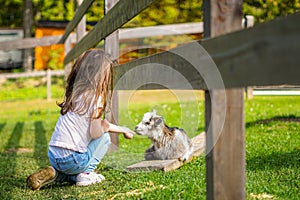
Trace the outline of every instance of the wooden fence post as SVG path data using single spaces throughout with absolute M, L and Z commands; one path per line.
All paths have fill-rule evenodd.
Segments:
M 78 24 L 75 31 L 76 33 L 76 43 L 77 43 L 85 36 L 86 32 L 86 16 L 84 15 Z M 72 43 L 72 35 L 68 35 L 68 37 L 64 40 L 65 56 L 66 56 L 71 49 Z M 66 81 L 71 70 L 72 64 L 73 63 L 67 63 L 64 68 L 65 70 L 65 79 Z M 74 10 L 78 10 L 78 7 L 82 4 L 83 0 L 76 0 L 76 9 Z M 68 31 L 67 29 L 66 31 Z M 63 37 L 64 39 L 64 36 Z
M 110 55 L 111 59 L 115 60 L 116 62 L 118 61 L 119 53 L 119 36 L 118 29 L 111 34 L 107 37 L 105 39 L 105 52 Z M 119 115 L 118 117 L 119 111 L 118 99 L 118 95 L 117 91 L 113 91 L 111 105 L 108 105 L 109 108 L 107 110 L 105 116 L 109 121 L 115 124 L 118 124 L 119 120 Z M 114 133 L 110 133 L 112 145 L 110 145 L 110 147 L 109 151 L 114 151 L 118 150 L 118 145 L 119 141 L 118 134 Z M 119 1 L 117 0 L 105 0 L 105 14 Z
M 48 68 L 46 72 L 46 76 L 47 88 L 47 99 L 48 101 L 51 100 L 52 96 L 51 87 L 52 83 L 51 85 L 51 69 Z
M 65 57 L 71 49 L 71 41 L 70 37 L 72 36 L 69 36 L 65 41 L 64 45 L 64 49 Z M 65 63 L 64 70 L 65 72 L 64 79 L 66 82 L 69 74 L 70 74 L 72 65 L 71 63 L 67 63 L 66 65 Z
M 244 27 L 242 28 L 247 28 L 255 26 L 254 25 L 254 16 L 252 16 L 248 15 L 244 17 L 244 25 L 243 23 Z M 250 100 L 251 99 L 253 99 L 253 87 L 246 87 L 246 98 Z
M 83 38 L 86 33 L 86 16 L 84 15 L 81 20 L 78 24 L 76 30 L 76 42 L 78 42 Z M 77 8 L 82 4 L 83 0 L 77 0 Z
M 206 118 L 206 129 L 207 133 L 206 140 L 207 147 L 206 158 L 206 172 L 207 194 L 207 199 L 219 199 L 240 200 L 245 199 L 245 144 L 244 140 L 245 135 L 244 126 L 244 98 L 243 100 L 244 89 L 239 88 L 235 89 L 225 89 L 225 95 L 219 90 L 211 90 L 205 94 Z M 241 28 L 242 10 L 242 0 L 204 0 L 204 28 L 205 36 L 213 37 L 233 31 L 237 30 Z M 220 123 L 219 119 L 220 115 L 226 108 L 225 121 L 222 130 L 218 130 Z M 220 102 L 226 102 L 225 106 L 220 106 Z

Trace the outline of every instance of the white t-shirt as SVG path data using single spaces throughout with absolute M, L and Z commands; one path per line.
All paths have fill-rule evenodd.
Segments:
M 96 105 L 91 107 L 90 111 L 83 115 L 77 114 L 69 110 L 65 115 L 60 116 L 56 125 L 49 144 L 49 149 L 54 156 L 58 158 L 59 157 L 64 157 L 69 155 L 73 153 L 74 151 L 83 153 L 87 151 L 87 147 L 92 139 L 90 135 L 89 129 L 90 123 L 91 118 L 90 117 L 93 110 L 98 108 L 102 108 L 100 96 Z M 93 102 L 95 97 L 90 101 Z

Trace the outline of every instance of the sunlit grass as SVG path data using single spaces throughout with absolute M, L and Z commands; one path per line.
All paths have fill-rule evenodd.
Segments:
M 86 187 L 53 184 L 39 191 L 32 191 L 26 188 L 26 179 L 29 174 L 49 164 L 47 156 L 48 143 L 59 114 L 59 109 L 56 105 L 56 101 L 61 95 L 54 96 L 53 101 L 48 101 L 40 93 L 24 95 L 21 87 L 9 92 L 21 93 L 17 97 L 13 95 L 6 99 L 2 92 L 8 87 L 1 87 L 0 122 L 0 199 L 7 199 L 205 199 L 205 160 L 203 156 L 172 172 L 128 172 L 124 170 L 127 165 L 143 160 L 143 152 L 150 144 L 149 140 L 141 136 L 136 136 L 131 140 L 126 140 L 121 136 L 119 140 L 119 152 L 106 155 L 97 170 L 107 178 L 103 183 Z M 299 199 L 300 173 L 300 97 L 255 97 L 254 100 L 245 100 L 246 130 L 246 187 L 247 199 L 261 199 L 265 198 L 278 199 Z M 121 93 L 119 97 L 120 105 L 119 123 L 133 129 L 145 112 L 156 109 L 158 114 L 162 115 L 170 126 L 177 126 L 185 128 L 190 137 L 198 134 L 204 130 L 204 109 L 203 96 L 199 95 L 196 99 L 188 96 L 184 93 L 185 98 L 180 101 L 176 100 L 178 95 L 173 95 L 166 91 L 162 91 L 153 93 L 140 91 L 128 98 Z M 27 95 L 32 95 L 28 100 Z

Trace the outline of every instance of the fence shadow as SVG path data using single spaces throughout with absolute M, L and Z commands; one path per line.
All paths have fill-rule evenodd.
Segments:
M 300 168 L 300 149 L 294 149 L 293 151 L 289 152 L 273 152 L 272 154 L 266 155 L 261 155 L 247 159 L 247 169 L 250 170 L 264 170 L 267 168 L 278 169 L 287 167 Z
M 40 168 L 42 168 L 49 165 L 48 154 L 47 155 L 48 147 L 48 142 L 46 136 L 46 131 L 45 129 L 42 121 L 37 121 L 34 123 L 35 131 L 35 141 L 34 152 L 33 156 L 36 160 Z
M 275 121 L 288 122 L 299 122 L 300 124 L 300 117 L 298 116 L 292 115 L 288 115 L 286 116 L 275 116 L 271 118 L 258 120 L 257 121 L 249 122 L 246 123 L 246 128 L 249 128 L 256 125 L 261 124 L 267 124 Z
M 3 129 L 6 125 L 6 123 L 1 123 L 0 126 L 0 131 L 1 133 Z
M 266 167 L 274 169 L 278 169 L 280 168 L 294 166 L 298 168 L 300 167 L 300 148 L 295 148 L 293 151 L 289 152 L 274 152 L 270 154 L 266 155 L 260 155 L 255 157 L 247 158 L 247 169 L 252 170 L 262 170 L 266 169 Z M 249 128 L 256 125 L 272 123 L 273 122 L 299 122 L 300 124 L 300 118 L 299 116 L 291 115 L 288 115 L 284 116 L 275 116 L 271 118 L 259 120 L 251 122 L 246 123 L 246 128 Z
M 21 184 L 23 185 L 24 184 L 20 181 L 16 181 L 15 177 L 16 175 L 17 159 L 17 151 L 13 151 L 19 147 L 20 140 L 22 136 L 24 127 L 24 122 L 17 122 L 14 128 L 6 145 L 5 146 L 5 151 L 0 153 L 1 165 L 0 176 L 1 177 L 0 181 L 6 184 L 2 184 L 1 191 L 5 192 L 5 195 L 7 199 L 12 199 L 13 197 L 13 191 L 15 187 L 22 187 Z M 1 125 L 0 130 L 5 126 Z

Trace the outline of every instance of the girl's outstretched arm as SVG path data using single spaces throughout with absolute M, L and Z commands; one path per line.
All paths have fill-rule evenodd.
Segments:
M 112 132 L 119 133 L 123 133 L 124 137 L 128 139 L 131 139 L 135 133 L 133 131 L 126 127 L 118 126 L 114 124 L 110 123 L 106 120 L 103 120 L 104 124 L 105 123 L 107 122 L 109 125 L 109 130 L 107 131 Z
M 130 139 L 133 137 L 134 133 L 133 131 L 126 127 L 124 127 L 118 126 L 109 122 L 105 119 L 104 120 L 100 119 L 93 119 L 92 121 L 91 119 L 90 130 L 90 134 L 93 139 L 99 138 L 105 132 L 123 133 L 124 137 L 128 139 Z

